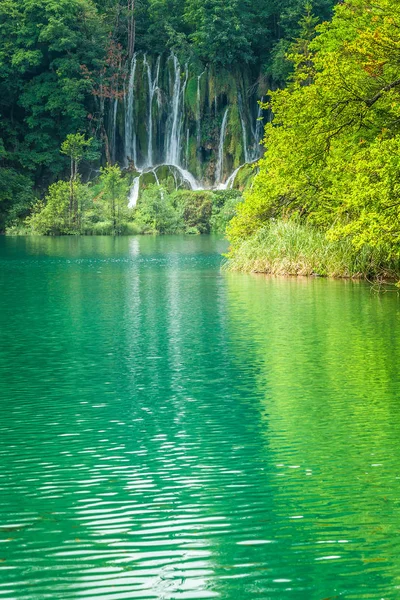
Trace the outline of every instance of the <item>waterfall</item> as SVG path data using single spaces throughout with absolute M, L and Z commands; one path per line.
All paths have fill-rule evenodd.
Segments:
M 195 190 L 216 188 L 221 189 L 231 189 L 240 168 L 232 148 L 236 145 L 243 148 L 240 163 L 249 163 L 258 159 L 261 153 L 259 145 L 263 130 L 262 109 L 259 105 L 257 109 L 255 94 L 245 95 L 243 87 L 233 98 L 231 91 L 218 85 L 218 72 L 215 79 L 207 70 L 196 72 L 196 64 L 182 65 L 174 54 L 157 56 L 137 52 L 128 64 L 129 70 L 124 87 L 125 131 L 119 132 L 120 123 L 119 116 L 120 104 L 111 100 L 109 118 L 111 155 L 114 160 L 120 156 L 121 150 L 115 147 L 121 135 L 124 142 L 125 167 L 132 161 L 138 173 L 131 186 L 130 205 L 137 201 L 138 193 L 137 186 L 141 187 L 145 179 L 135 180 L 143 173 L 153 171 L 156 183 L 159 176 L 162 185 L 167 174 L 173 175 L 178 184 Z M 239 129 L 229 127 L 232 106 L 238 109 Z M 222 124 L 215 140 L 214 133 L 216 119 Z M 169 170 L 159 171 L 160 166 L 169 166 Z M 228 172 L 227 167 L 233 164 L 232 169 Z M 228 134 L 232 143 L 227 143 Z M 204 97 L 204 92 L 205 87 L 208 91 Z
M 259 145 L 262 140 L 263 134 L 263 108 L 261 104 L 263 100 L 262 98 L 259 102 L 258 112 L 257 119 L 255 134 L 255 138 L 257 143 L 258 143 Z
M 154 175 L 156 183 L 157 186 L 160 187 L 160 181 L 157 174 L 156 168 L 155 167 L 152 171 L 152 172 Z M 161 187 L 160 191 L 160 195 L 162 200 L 164 200 L 165 195 L 163 190 Z
M 156 169 L 152 169 L 152 171 L 151 171 L 154 175 L 157 186 L 160 186 L 160 182 L 157 174 Z
M 174 165 L 172 166 L 176 169 L 183 179 L 185 181 L 189 184 L 191 190 L 195 191 L 199 190 L 204 189 L 197 181 L 191 173 L 178 165 Z
M 237 176 L 240 170 L 247 165 L 250 165 L 258 162 L 259 158 L 259 156 L 258 156 L 253 160 L 252 160 L 248 163 L 244 163 L 236 168 L 233 172 L 228 178 L 226 182 L 218 186 L 218 189 L 222 189 L 226 190 L 229 189 L 233 189 L 234 184 Z
M 182 101 L 181 70 L 177 57 L 172 55 L 174 70 L 174 79 L 171 104 L 172 110 L 170 121 L 171 125 L 167 137 L 166 163 L 172 165 L 179 165 L 180 153 L 180 142 L 181 130 L 183 123 L 183 111 L 181 108 Z M 185 85 L 183 88 L 183 95 L 185 88 L 188 74 L 186 69 L 186 76 Z
M 260 150 L 260 144 L 262 140 L 263 134 L 263 109 L 261 105 L 262 99 L 258 102 L 258 111 L 257 115 L 255 128 L 252 127 L 252 133 L 254 141 L 254 147 L 253 145 L 249 162 L 253 162 L 260 158 L 261 153 Z
M 228 113 L 229 113 L 229 106 L 225 111 L 221 127 L 219 144 L 218 153 L 218 159 L 216 167 L 215 181 L 220 184 L 223 176 L 224 145 L 224 143 L 226 134 Z
M 143 61 L 143 68 L 147 68 L 148 88 L 148 122 L 147 126 L 148 138 L 147 166 L 153 166 L 154 162 L 153 151 L 153 117 L 152 113 L 153 109 L 153 102 L 155 94 L 158 89 L 161 57 L 158 56 L 156 64 L 156 71 L 154 80 L 153 82 L 151 67 L 147 60 L 147 56 L 145 53 Z M 159 107 L 160 101 L 158 97 L 158 105 Z
M 133 160 L 135 167 L 137 163 L 136 134 L 134 119 L 134 92 L 136 68 L 137 61 L 136 54 L 132 58 L 128 88 L 128 94 L 126 106 L 125 121 L 125 162 L 127 166 L 129 164 L 129 160 Z
M 245 163 L 251 162 L 250 161 L 250 157 L 248 148 L 247 137 L 247 130 L 243 115 L 242 116 L 242 112 L 240 115 L 242 129 L 243 145 Z
M 130 190 L 128 207 L 130 208 L 134 208 L 136 207 L 139 196 L 140 188 L 140 181 L 141 175 L 140 175 L 134 179 Z
M 233 189 L 234 184 L 236 179 L 236 177 L 239 172 L 244 165 L 240 165 L 240 166 L 236 168 L 232 174 L 229 177 L 225 183 L 220 186 L 220 189 L 225 189 L 225 190 L 229 189 Z
M 181 139 L 184 127 L 185 117 L 185 95 L 189 74 L 188 69 L 188 65 L 186 62 L 185 69 L 185 77 L 184 82 L 182 86 L 181 95 L 180 111 L 179 120 L 179 144 Z
M 240 116 L 242 131 L 243 147 L 245 163 L 251 162 L 250 161 L 249 151 L 248 149 L 247 130 L 243 113 L 243 105 L 242 98 L 240 93 L 239 91 L 238 98 L 239 112 Z
M 187 128 L 186 135 L 186 144 L 185 161 L 185 165 L 187 169 L 189 165 L 189 159 L 190 141 L 190 132 L 189 128 Z

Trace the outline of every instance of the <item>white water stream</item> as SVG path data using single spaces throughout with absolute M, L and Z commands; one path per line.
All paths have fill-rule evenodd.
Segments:
M 227 122 L 229 110 L 229 106 L 225 111 L 221 127 L 219 143 L 218 154 L 218 158 L 216 168 L 216 173 L 215 180 L 216 178 L 216 183 L 220 184 L 222 182 L 223 172 L 224 150 L 224 145 L 227 127 Z
M 148 103 L 149 101 L 148 110 L 148 121 L 147 126 L 148 142 L 147 165 L 149 167 L 153 165 L 153 102 L 155 95 L 158 90 L 158 85 L 160 69 L 160 62 L 161 58 L 160 55 L 157 59 L 155 77 L 153 81 L 151 67 L 147 60 L 147 56 L 145 53 L 143 63 L 143 67 L 146 67 L 147 73 L 149 93 Z
M 135 167 L 137 162 L 136 141 L 136 132 L 134 116 L 134 96 L 135 78 L 137 62 L 136 53 L 132 59 L 129 79 L 127 99 L 126 98 L 125 121 L 125 162 L 127 167 L 130 160 L 133 160 Z

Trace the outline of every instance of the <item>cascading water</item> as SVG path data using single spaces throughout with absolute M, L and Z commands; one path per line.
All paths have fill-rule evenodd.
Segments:
M 181 101 L 182 97 L 181 88 L 181 69 L 177 57 L 173 55 L 171 58 L 174 66 L 174 77 L 173 90 L 171 102 L 171 118 L 170 130 L 167 134 L 166 164 L 175 165 L 179 165 L 180 152 L 181 114 Z
M 186 133 L 186 144 L 185 161 L 185 165 L 187 169 L 189 165 L 189 159 L 190 141 L 190 133 L 189 128 L 187 128 Z
M 195 191 L 198 190 L 204 189 L 204 188 L 195 178 L 189 171 L 183 168 L 178 165 L 173 165 L 173 166 L 178 172 L 180 174 L 184 181 L 188 183 L 191 189 Z
M 251 130 L 253 139 L 253 143 L 249 152 L 248 153 L 248 162 L 254 162 L 260 158 L 261 154 L 261 150 L 260 145 L 262 140 L 264 124 L 263 121 L 263 109 L 262 105 L 263 99 L 262 97 L 258 104 L 258 109 L 256 121 L 255 126 L 251 125 Z
M 197 103 L 196 110 L 197 110 L 196 121 L 196 126 L 197 144 L 198 148 L 200 147 L 201 139 L 201 83 L 201 79 L 205 72 L 204 70 L 197 78 L 197 95 L 196 99 Z
M 222 182 L 223 172 L 224 150 L 224 145 L 227 127 L 227 123 L 229 110 L 229 106 L 225 111 L 221 127 L 219 143 L 218 154 L 218 159 L 216 167 L 216 174 L 215 178 L 217 183 L 219 184 Z
M 156 57 L 138 53 L 132 59 L 125 88 L 125 128 L 121 131 L 117 122 L 118 102 L 111 104 L 110 127 L 112 136 L 112 158 L 119 161 L 118 140 L 124 139 L 124 164 L 137 173 L 133 186 L 130 204 L 137 201 L 140 186 L 145 179 L 139 178 L 142 174 L 153 171 L 156 181 L 161 178 L 161 183 L 170 175 L 177 181 L 176 185 L 197 189 L 228 189 L 233 186 L 240 167 L 259 158 L 261 153 L 259 145 L 263 130 L 263 112 L 257 102 L 260 97 L 253 92 L 244 94 L 244 90 L 255 89 L 248 75 L 224 73 L 225 80 L 223 86 L 218 83 L 219 74 L 209 69 L 199 73 L 195 64 L 188 64 L 182 67 L 176 55 Z M 216 118 L 222 123 L 219 132 L 215 129 Z M 156 174 L 155 169 L 164 168 Z
M 248 148 L 247 130 L 244 118 L 243 111 L 243 103 L 242 98 L 240 92 L 238 95 L 238 101 L 239 111 L 241 123 L 242 131 L 243 147 L 245 163 L 247 163 L 251 161 Z
M 262 104 L 263 99 L 261 99 L 258 109 L 257 119 L 255 131 L 255 141 L 257 145 L 258 156 L 260 153 L 260 149 L 259 147 L 262 140 L 264 126 L 262 118 L 263 116 L 263 108 L 261 102 Z
M 125 117 L 125 163 L 127 167 L 130 160 L 133 160 L 135 167 L 137 163 L 136 138 L 136 133 L 134 115 L 134 98 L 135 78 L 137 62 L 136 53 L 132 59 L 129 78 L 128 91 L 126 102 Z
M 234 185 L 237 176 L 239 172 L 245 164 L 243 164 L 236 168 L 233 173 L 229 176 L 225 183 L 221 185 L 221 189 L 232 189 Z
M 140 186 L 140 180 L 141 176 L 139 176 L 134 179 L 130 190 L 128 206 L 130 208 L 135 208 L 137 204 L 139 196 Z
M 154 162 L 153 161 L 153 102 L 155 95 L 158 90 L 158 84 L 160 69 L 160 63 L 161 57 L 159 56 L 156 63 L 156 71 L 154 81 L 152 78 L 152 74 L 151 67 L 147 60 L 147 56 L 145 53 L 143 61 L 143 67 L 147 69 L 148 87 L 149 90 L 148 95 L 149 95 L 148 102 L 148 123 L 147 127 L 148 137 L 147 167 L 153 166 Z

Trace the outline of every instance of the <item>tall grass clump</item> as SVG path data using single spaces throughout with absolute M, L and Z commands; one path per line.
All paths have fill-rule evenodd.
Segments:
M 355 248 L 350 239 L 335 241 L 328 240 L 325 233 L 310 224 L 292 220 L 271 220 L 268 224 L 230 251 L 227 262 L 224 267 L 227 270 L 289 276 L 308 276 L 315 275 L 342 278 L 397 278 L 400 272 L 400 264 L 398 260 L 389 260 L 382 256 L 382 252 L 376 249 L 366 245 L 359 249 Z

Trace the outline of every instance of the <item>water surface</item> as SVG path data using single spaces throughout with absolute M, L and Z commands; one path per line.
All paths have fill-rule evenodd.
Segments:
M 224 241 L 209 237 L 144 238 L 0 238 L 0 600 L 77 599 L 110 600 L 129 599 L 191 600 L 210 597 L 231 600 L 395 599 L 400 597 L 400 376 L 400 303 L 396 294 L 377 296 L 365 284 L 325 280 L 277 279 L 219 272 Z

